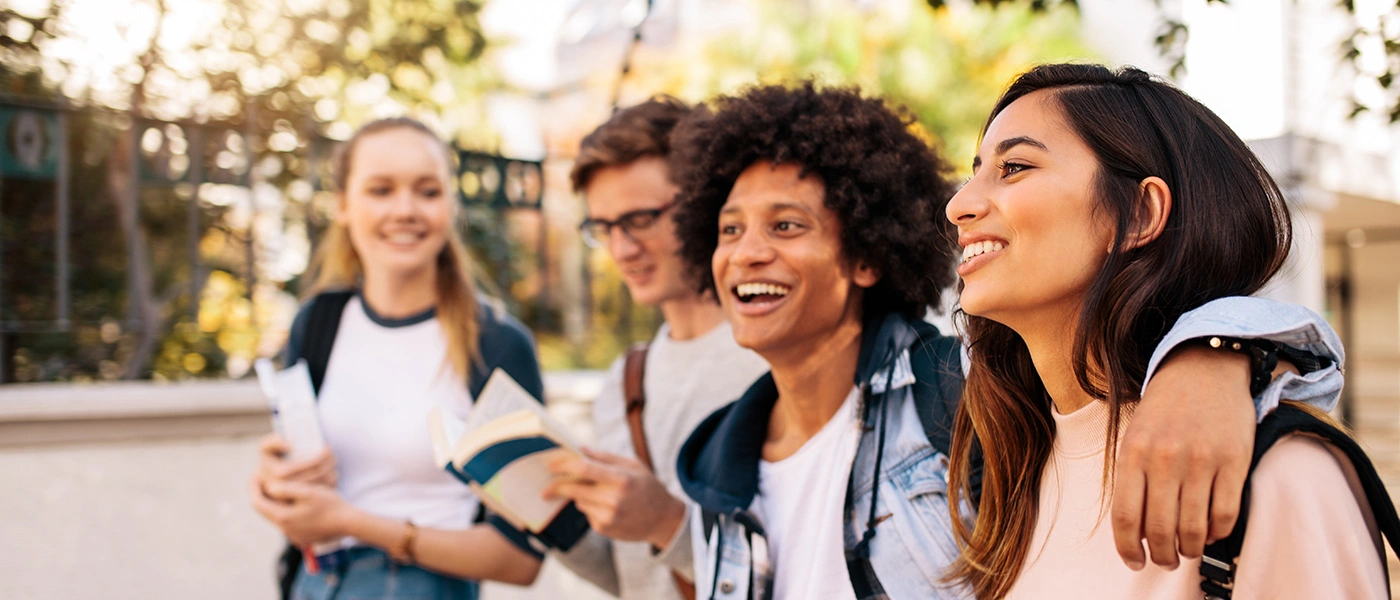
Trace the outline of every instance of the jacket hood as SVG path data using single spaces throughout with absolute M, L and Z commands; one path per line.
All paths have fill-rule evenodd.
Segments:
M 758 489 L 759 462 L 773 408 L 779 394 L 771 372 L 761 377 L 737 400 L 719 409 L 700 423 L 681 448 L 677 465 L 678 478 L 686 494 L 704 509 L 721 514 L 730 514 L 750 507 Z M 899 356 L 922 338 L 931 339 L 940 335 L 937 328 L 923 320 L 892 313 L 866 319 L 863 327 L 861 345 L 854 384 L 867 383 L 888 367 L 892 369 Z

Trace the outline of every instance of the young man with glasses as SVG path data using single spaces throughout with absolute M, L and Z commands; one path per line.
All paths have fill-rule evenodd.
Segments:
M 662 96 L 619 112 L 583 140 L 571 177 L 574 189 L 584 195 L 589 217 L 579 226 L 588 246 L 608 249 L 634 301 L 659 307 L 665 321 L 644 353 L 635 349 L 616 361 L 594 406 L 597 448 L 587 450 L 588 460 L 564 460 L 552 466 L 560 478 L 546 493 L 571 499 L 588 518 L 593 531 L 567 553 L 556 553 L 562 564 L 624 600 L 693 598 L 693 565 L 688 525 L 689 509 L 674 472 L 680 445 L 699 422 L 721 405 L 738 396 L 769 367 L 757 355 L 738 346 L 714 296 L 697 292 L 687 277 L 671 213 L 678 190 L 667 167 L 671 130 L 691 109 L 677 99 Z

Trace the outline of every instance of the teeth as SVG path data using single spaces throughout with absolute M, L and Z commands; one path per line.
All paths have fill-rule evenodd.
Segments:
M 1000 251 L 1004 249 L 1005 245 L 1001 242 L 989 241 L 983 241 L 970 244 L 963 249 L 962 262 L 965 262 L 977 256 L 987 253 Z
M 768 295 L 785 296 L 789 293 L 790 289 L 786 287 L 772 284 L 762 283 L 745 283 L 737 285 L 736 290 L 737 294 L 742 297 L 749 297 L 759 295 Z
M 411 244 L 417 242 L 419 238 L 418 234 L 402 233 L 400 234 L 395 234 L 388 236 L 389 242 L 397 244 Z

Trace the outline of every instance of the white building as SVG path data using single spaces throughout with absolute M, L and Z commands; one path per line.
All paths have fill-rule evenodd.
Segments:
M 1352 64 L 1343 61 L 1341 45 L 1359 21 L 1373 20 L 1390 7 L 1357 1 L 1357 16 L 1349 15 L 1332 0 L 1249 0 L 1225 4 L 1194 0 L 1157 4 L 1148 0 L 1081 0 L 1083 36 L 1110 61 L 1164 73 L 1169 66 L 1152 43 L 1166 13 L 1189 27 L 1182 87 L 1218 113 L 1259 153 L 1294 206 L 1295 248 L 1289 269 L 1268 291 L 1273 296 L 1301 303 L 1326 315 L 1345 340 L 1348 354 L 1348 385 L 1343 397 L 1352 421 L 1380 457 L 1394 459 L 1400 448 L 1395 431 L 1400 425 L 1400 138 L 1383 111 L 1350 117 L 1353 93 L 1365 100 L 1382 100 L 1375 83 L 1357 79 Z M 1362 56 L 1363 64 L 1384 64 L 1379 48 Z

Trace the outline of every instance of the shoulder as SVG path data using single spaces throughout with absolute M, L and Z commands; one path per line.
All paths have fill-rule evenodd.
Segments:
M 336 321 L 346 305 L 355 294 L 353 289 L 320 292 L 302 303 L 294 318 L 289 331 L 285 359 L 289 363 L 303 357 L 305 353 L 308 333 L 313 327 L 313 319 L 329 320 L 333 313 Z
M 523 350 L 533 355 L 534 349 L 534 337 L 525 325 L 494 302 L 483 298 L 479 305 L 478 316 L 478 340 L 483 352 L 517 352 Z
M 1251 492 L 1265 505 L 1271 504 L 1274 498 L 1287 498 L 1297 496 L 1355 500 L 1349 479 L 1352 471 L 1349 464 L 1345 464 L 1324 440 L 1305 434 L 1292 434 L 1279 441 L 1262 456 L 1251 478 Z
M 1350 462 L 1325 442 L 1306 434 L 1294 434 L 1280 440 L 1262 457 L 1250 480 L 1249 521 L 1240 558 L 1239 576 L 1236 587 L 1240 597 L 1384 597 L 1385 583 L 1372 514 Z
M 478 306 L 478 348 L 480 359 L 471 368 L 472 373 L 468 381 L 470 394 L 474 398 L 478 395 L 492 372 L 498 368 L 507 372 L 527 391 L 541 401 L 544 396 L 543 384 L 539 363 L 536 357 L 533 337 L 526 327 L 502 308 L 498 303 L 486 297 L 481 297 Z
M 629 447 L 621 436 L 626 434 L 626 416 L 623 386 L 624 355 L 617 358 L 608 369 L 597 397 L 593 401 L 591 408 L 596 436 L 601 446 L 612 452 Z

